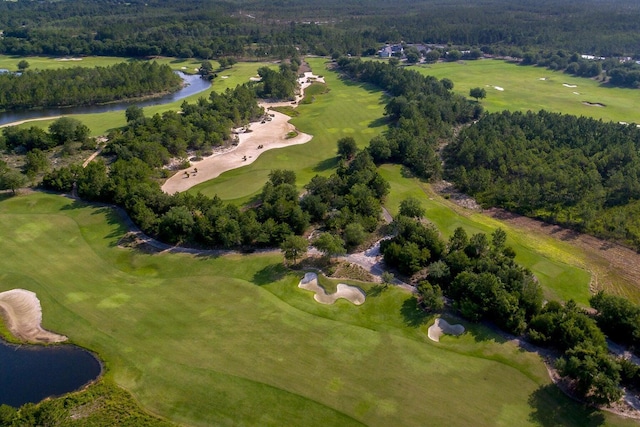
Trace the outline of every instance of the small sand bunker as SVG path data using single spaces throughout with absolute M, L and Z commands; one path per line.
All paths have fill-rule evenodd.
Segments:
M 230 77 L 227 75 L 223 75 L 225 76 L 221 76 L 221 79 L 227 79 Z
M 0 310 L 5 320 L 7 327 L 12 334 L 18 338 L 26 341 L 38 343 L 49 343 L 66 341 L 67 337 L 44 330 L 41 326 L 42 318 L 42 311 L 40 302 L 35 293 L 22 289 L 14 289 L 0 293 Z
M 596 107 L 604 107 L 607 105 L 600 103 L 594 103 L 587 101 L 582 101 L 583 106 L 584 105 Z
M 462 334 L 465 330 L 464 326 L 460 324 L 451 325 L 445 320 L 441 318 L 437 318 L 432 326 L 429 327 L 428 332 L 428 337 L 435 342 L 439 342 L 440 338 L 443 334 L 453 335 L 457 336 Z
M 575 91 L 571 93 L 575 94 L 573 95 L 580 95 L 580 93 Z
M 543 77 L 539 78 L 539 80 L 544 81 L 546 80 L 546 77 Z
M 342 298 L 346 299 L 356 305 L 362 305 L 365 301 L 365 293 L 360 288 L 344 284 L 338 284 L 336 293 L 331 294 L 327 294 L 324 288 L 319 285 L 318 282 L 317 273 L 305 273 L 304 277 L 299 283 L 298 287 L 315 293 L 314 299 L 318 302 L 324 304 L 333 304 L 337 299 Z
M 259 76 L 253 76 L 255 77 L 250 77 L 249 80 L 251 81 L 258 82 L 262 80 L 263 79 Z
M 499 91 L 504 91 L 504 88 L 499 86 L 493 86 L 493 88 Z
M 575 88 L 578 86 L 576 85 L 575 85 L 563 83 L 563 86 L 569 88 Z

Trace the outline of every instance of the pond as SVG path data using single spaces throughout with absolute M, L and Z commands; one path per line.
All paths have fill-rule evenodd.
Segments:
M 0 114 L 0 125 L 26 120 L 72 114 L 80 114 L 101 113 L 125 110 L 127 108 L 132 105 L 143 107 L 166 104 L 177 101 L 206 90 L 211 86 L 211 82 L 202 78 L 198 75 L 191 75 L 180 72 L 176 72 L 183 80 L 185 84 L 183 88 L 176 92 L 159 97 L 140 101 L 122 101 L 101 105 L 60 108 L 51 108 L 36 110 L 4 112 Z
M 88 351 L 73 345 L 57 345 L 53 346 L 23 345 L 18 346 L 6 343 L 0 340 L 0 404 L 5 404 L 16 407 L 31 402 L 36 403 L 47 397 L 62 395 L 79 389 L 95 379 L 101 374 L 102 368 L 100 363 L 94 355 Z

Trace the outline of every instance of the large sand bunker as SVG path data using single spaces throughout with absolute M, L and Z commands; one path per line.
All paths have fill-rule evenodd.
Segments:
M 313 291 L 315 294 L 314 299 L 318 302 L 324 304 L 333 304 L 337 299 L 342 298 L 346 299 L 356 305 L 362 305 L 365 301 L 365 293 L 360 288 L 344 284 L 338 284 L 336 293 L 331 294 L 327 294 L 324 288 L 319 285 L 318 282 L 317 274 L 311 272 L 305 274 L 304 278 L 299 283 L 298 287 L 307 290 Z
M 428 330 L 428 337 L 435 342 L 439 342 L 441 336 L 445 334 L 458 336 L 465 332 L 465 327 L 459 324 L 451 325 L 445 320 L 441 318 L 437 318 L 432 326 Z
M 14 289 L 0 293 L 0 311 L 3 315 L 8 329 L 13 335 L 22 340 L 38 343 L 49 343 L 66 341 L 67 337 L 44 330 L 41 326 L 42 318 L 42 311 L 40 302 L 35 293 L 22 289 Z
M 300 93 L 296 98 L 295 105 L 288 101 L 275 103 L 263 102 L 259 104 L 268 111 L 268 119 L 250 124 L 250 132 L 238 133 L 238 144 L 230 149 L 216 153 L 200 161 L 192 162 L 193 172 L 197 169 L 197 173 L 186 173 L 182 171 L 177 173 L 168 179 L 162 186 L 162 190 L 169 194 L 184 191 L 198 184 L 215 178 L 224 172 L 253 163 L 260 154 L 272 149 L 281 148 L 306 143 L 311 140 L 312 136 L 298 131 L 289 121 L 291 117 L 275 111 L 269 110 L 270 107 L 287 106 L 297 106 L 304 95 L 304 89 L 314 82 L 324 82 L 324 79 L 308 72 L 299 78 Z M 293 133 L 297 136 L 290 137 Z

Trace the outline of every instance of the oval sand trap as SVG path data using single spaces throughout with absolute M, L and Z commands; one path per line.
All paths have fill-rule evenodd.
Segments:
M 66 341 L 68 337 L 44 330 L 41 326 L 42 316 L 42 311 L 40 302 L 35 293 L 24 289 L 14 289 L 0 293 L 0 311 L 3 315 L 5 319 L 7 327 L 12 334 L 18 338 L 26 341 L 40 343 L 49 343 Z
M 457 336 L 462 334 L 465 330 L 464 326 L 460 324 L 451 325 L 445 320 L 441 318 L 437 318 L 432 326 L 429 327 L 428 332 L 428 337 L 435 342 L 439 342 L 440 337 L 444 334 L 453 335 Z
M 314 299 L 318 302 L 324 304 L 333 304 L 337 299 L 342 298 L 346 299 L 356 305 L 362 305 L 365 301 L 365 293 L 360 288 L 344 284 L 338 284 L 336 293 L 331 294 L 327 294 L 324 288 L 319 285 L 316 273 L 309 272 L 305 274 L 304 278 L 299 283 L 298 287 L 307 290 L 313 291 L 315 294 Z

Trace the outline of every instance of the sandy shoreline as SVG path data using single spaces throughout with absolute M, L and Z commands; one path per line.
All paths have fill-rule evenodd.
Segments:
M 271 103 L 263 102 L 259 104 L 272 117 L 270 121 L 251 123 L 250 128 L 251 132 L 239 134 L 239 141 L 238 145 L 228 150 L 214 154 L 200 161 L 192 162 L 191 167 L 187 170 L 190 174 L 186 175 L 184 169 L 178 172 L 167 180 L 162 186 L 162 190 L 169 194 L 185 191 L 198 184 L 215 178 L 227 171 L 251 164 L 264 152 L 273 149 L 307 143 L 312 139 L 312 135 L 307 134 L 297 131 L 293 125 L 289 123 L 290 117 L 286 115 L 269 109 L 269 107 L 286 106 L 296 107 L 304 95 L 304 90 L 314 81 L 325 82 L 308 71 L 299 81 L 301 93 L 297 96 L 295 104 L 288 102 Z M 286 135 L 293 131 L 297 132 L 297 136 L 288 139 Z M 192 172 L 197 168 L 197 173 Z
M 57 115 L 59 116 L 44 117 L 40 117 L 31 119 L 27 119 L 9 123 L 4 124 L 0 125 L 0 128 L 12 126 L 17 126 L 26 123 L 38 121 L 51 120 L 60 119 L 58 118 L 64 117 L 61 115 Z
M 45 330 L 41 327 L 42 317 L 42 311 L 40 302 L 35 293 L 24 289 L 14 289 L 0 293 L 0 311 L 10 332 L 16 337 L 22 340 L 35 343 L 53 343 L 66 341 L 68 337 Z

